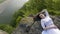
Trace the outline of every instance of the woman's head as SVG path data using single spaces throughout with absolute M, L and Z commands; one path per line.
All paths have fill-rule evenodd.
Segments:
M 40 12 L 39 16 L 42 20 L 43 19 L 45 18 L 45 14 L 41 13 Z
M 44 9 L 39 13 L 39 17 L 42 19 L 46 17 L 45 11 L 48 9 Z
M 40 21 L 40 20 L 45 18 L 45 14 L 39 13 L 36 17 L 35 15 L 34 21 Z

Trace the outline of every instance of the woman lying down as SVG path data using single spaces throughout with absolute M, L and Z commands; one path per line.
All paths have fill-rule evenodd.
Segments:
M 43 29 L 42 34 L 60 34 L 60 31 L 57 27 L 53 22 L 53 21 L 50 17 L 48 13 L 47 9 L 43 9 L 39 15 L 39 16 L 41 19 L 41 25 L 44 30 Z

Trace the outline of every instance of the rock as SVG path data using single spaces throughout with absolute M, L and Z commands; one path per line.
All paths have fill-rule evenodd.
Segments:
M 0 30 L 0 34 L 8 34 L 8 33 L 2 30 Z
M 13 32 L 12 34 L 41 34 L 42 30 L 43 30 L 41 26 L 40 21 L 35 21 L 35 22 L 30 29 L 29 32 L 26 32 L 27 25 L 28 26 L 30 26 L 34 21 L 32 17 L 26 17 L 28 18 L 24 18 L 20 21 L 20 25 L 19 23 L 18 27 L 16 27 L 16 28 Z M 59 17 L 51 16 L 51 17 L 53 20 L 56 26 L 57 25 L 58 26 L 60 25 L 60 18 Z M 59 28 L 60 28 L 60 27 L 58 27 Z
M 41 32 L 41 30 L 40 23 L 37 23 L 37 20 L 34 24 L 34 26 L 33 24 L 31 28 L 28 33 L 27 31 L 26 33 L 26 29 L 28 25 L 29 26 L 34 22 L 32 17 L 26 17 L 28 18 L 23 18 L 20 22 L 20 23 L 16 29 L 12 34 L 33 34 L 37 33 L 35 34 L 39 33 L 40 34 Z
M 52 17 L 53 20 L 56 26 L 60 29 L 60 20 L 59 16 L 57 17 Z

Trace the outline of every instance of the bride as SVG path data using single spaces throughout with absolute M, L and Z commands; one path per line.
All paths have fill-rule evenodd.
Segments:
M 60 34 L 60 31 L 57 27 L 53 22 L 53 21 L 50 17 L 47 11 L 47 9 L 43 9 L 39 15 L 39 16 L 41 19 L 41 25 L 44 30 L 43 29 L 42 34 Z

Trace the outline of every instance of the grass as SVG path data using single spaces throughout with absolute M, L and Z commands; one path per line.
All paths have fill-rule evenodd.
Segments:
M 11 34 L 14 29 L 13 27 L 7 24 L 0 24 L 0 29 L 7 32 L 7 33 Z
M 52 10 L 48 10 L 50 14 L 56 16 L 60 16 L 60 11 Z
M 6 0 L 0 0 L 0 3 L 4 2 Z

